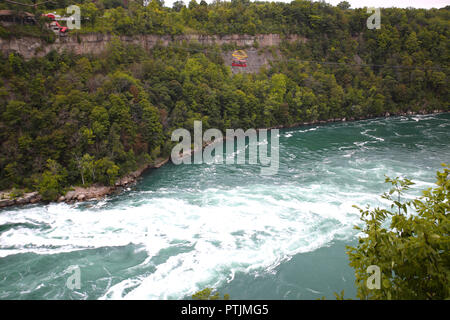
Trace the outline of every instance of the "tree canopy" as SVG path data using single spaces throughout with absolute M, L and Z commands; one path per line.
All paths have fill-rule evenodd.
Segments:
M 172 34 L 193 32 L 221 34 L 238 33 L 267 33 L 296 34 L 304 36 L 306 41 L 292 43 L 284 41 L 277 47 L 259 47 L 258 53 L 273 56 L 270 66 L 252 74 L 233 74 L 223 58 L 237 46 L 227 45 L 204 46 L 192 44 L 157 46 L 148 51 L 138 46 L 124 44 L 117 37 L 103 53 L 96 56 L 51 52 L 45 57 L 26 60 L 15 53 L 0 57 L 0 188 L 48 189 L 50 199 L 69 185 L 111 184 L 118 178 L 144 164 L 169 155 L 171 147 L 170 134 L 176 128 L 192 129 L 193 120 L 202 120 L 205 128 L 260 128 L 339 118 L 349 119 L 412 111 L 448 110 L 449 90 L 447 77 L 449 72 L 449 10 L 384 9 L 381 30 L 368 30 L 365 25 L 368 14 L 362 9 L 351 9 L 306 1 L 294 1 L 290 3 L 263 3 L 238 0 L 230 2 L 199 3 L 192 1 L 186 6 L 179 4 L 169 9 L 154 0 L 146 8 L 136 2 L 100 1 L 80 1 L 83 18 L 81 32 L 108 32 L 114 34 L 143 33 Z M 62 11 L 67 1 L 60 0 L 37 9 Z M 49 172 L 57 172 L 58 180 L 38 184 Z M 0 37 L 14 37 L 18 35 L 0 26 Z M 1 2 L 0 8 L 13 8 L 11 4 Z

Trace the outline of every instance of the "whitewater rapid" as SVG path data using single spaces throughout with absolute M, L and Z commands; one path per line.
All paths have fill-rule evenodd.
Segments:
M 278 272 L 279 267 L 295 256 L 329 246 L 335 241 L 353 241 L 357 235 L 352 226 L 359 223 L 359 213 L 352 205 L 387 206 L 378 196 L 387 189 L 383 177 L 400 175 L 411 177 L 416 184 L 409 197 L 419 194 L 419 190 L 431 186 L 440 163 L 449 160 L 450 116 L 445 115 L 403 117 L 284 130 L 280 131 L 280 172 L 272 177 L 258 177 L 259 169 L 246 165 L 167 165 L 146 175 L 141 182 L 130 190 L 101 200 L 74 204 L 55 203 L 0 209 L 0 298 L 40 297 L 45 298 L 116 299 L 181 299 L 207 286 L 215 288 L 232 283 L 237 273 L 255 277 Z M 81 267 L 82 286 L 75 296 L 64 284 L 71 264 Z

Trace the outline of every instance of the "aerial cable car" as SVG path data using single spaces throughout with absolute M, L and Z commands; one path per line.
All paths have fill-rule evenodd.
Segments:
M 68 20 L 64 18 L 63 18 L 58 15 L 57 15 L 54 13 L 46 13 L 48 14 L 43 14 L 41 15 L 48 18 L 52 21 L 49 24 L 49 28 L 55 33 L 61 35 L 59 36 L 63 36 L 67 35 L 68 31 L 69 31 L 68 27 L 63 26 L 58 23 L 58 20 Z
M 233 60 L 232 61 L 232 66 L 241 67 L 247 67 L 246 60 L 248 57 L 248 56 L 244 50 L 237 50 L 232 53 Z

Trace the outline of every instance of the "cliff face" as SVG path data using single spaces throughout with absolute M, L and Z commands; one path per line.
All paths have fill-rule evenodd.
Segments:
M 14 52 L 21 54 L 25 59 L 44 56 L 54 49 L 58 52 L 67 51 L 71 51 L 77 54 L 98 54 L 104 51 L 115 36 L 104 34 L 87 34 L 78 36 L 58 37 L 55 42 L 50 44 L 40 39 L 30 37 L 6 39 L 0 39 L 0 51 L 4 54 L 8 54 Z M 192 35 L 180 35 L 176 36 L 164 35 L 165 36 L 151 35 L 119 36 L 120 40 L 125 43 L 139 45 L 148 51 L 157 44 L 165 45 L 181 43 L 184 41 L 192 43 L 198 43 L 203 45 L 222 44 L 235 44 L 239 46 L 252 46 L 258 43 L 260 47 L 277 46 L 284 39 L 290 42 L 306 42 L 306 39 L 295 35 L 290 35 L 284 38 L 278 34 L 240 35 L 227 35 L 223 36 L 209 35 Z

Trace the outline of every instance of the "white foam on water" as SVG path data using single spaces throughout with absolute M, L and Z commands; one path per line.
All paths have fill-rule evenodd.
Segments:
M 141 191 L 132 190 L 121 195 L 117 201 L 104 200 L 87 204 L 68 205 L 64 204 L 36 205 L 0 210 L 0 225 L 16 225 L 0 233 L 0 257 L 21 253 L 53 254 L 93 248 L 118 247 L 134 244 L 140 250 L 145 250 L 147 256 L 128 269 L 144 270 L 117 283 L 111 280 L 102 295 L 101 299 L 178 299 L 206 287 L 215 287 L 230 281 L 239 272 L 261 275 L 275 272 L 278 265 L 298 253 L 311 251 L 329 244 L 335 239 L 347 239 L 356 236 L 353 226 L 360 223 L 359 212 L 351 206 L 356 204 L 362 207 L 369 203 L 372 207 L 390 204 L 385 200 L 380 200 L 379 193 L 374 191 L 375 181 L 384 181 L 384 173 L 393 177 L 409 164 L 398 160 L 392 161 L 387 158 L 370 158 L 367 143 L 382 143 L 382 138 L 371 135 L 374 129 L 364 130 L 360 134 L 370 137 L 369 141 L 352 141 L 336 150 L 305 151 L 304 145 L 297 144 L 286 150 L 284 157 L 293 161 L 291 168 L 280 166 L 280 172 L 288 173 L 287 178 L 270 180 L 258 185 L 245 180 L 252 173 L 228 168 L 227 174 L 235 174 L 246 181 L 240 186 L 225 187 L 221 183 L 208 189 L 195 188 L 195 184 L 219 171 L 214 166 L 195 171 L 196 178 L 188 178 L 184 186 L 175 180 L 172 187 Z M 418 169 L 412 173 L 417 188 L 430 186 L 427 173 Z M 311 128 L 297 132 L 313 131 L 318 128 Z M 294 182 L 298 178 L 303 182 Z
M 382 141 L 380 142 L 384 141 L 384 139 L 380 137 L 375 136 L 367 133 L 369 132 L 373 132 L 375 131 L 376 133 L 376 129 L 367 129 L 361 132 L 361 134 L 365 136 L 369 137 L 376 140 L 377 141 Z
M 311 128 L 303 130 L 299 130 L 297 131 L 303 133 L 306 132 L 315 131 L 320 127 L 314 127 L 312 128 Z
M 3 212 L 0 216 L 0 224 L 30 222 L 47 226 L 41 229 L 21 227 L 8 230 L 0 234 L 0 253 L 3 257 L 11 254 L 29 252 L 48 254 L 93 248 L 117 246 L 132 244 L 143 245 L 149 257 L 145 263 L 152 263 L 152 257 L 156 256 L 163 250 L 174 248 L 181 242 L 192 247 L 190 251 L 171 255 L 166 261 L 156 265 L 156 271 L 150 274 L 127 279 L 110 287 L 102 298 L 151 299 L 181 298 L 205 286 L 216 286 L 229 280 L 237 271 L 254 272 L 261 270 L 268 272 L 296 253 L 314 250 L 332 241 L 335 234 L 347 234 L 358 218 L 351 206 L 352 200 L 347 203 L 322 194 L 329 194 L 321 184 L 307 187 L 293 187 L 261 185 L 228 190 L 210 189 L 197 192 L 197 198 L 209 199 L 214 205 L 199 206 L 182 199 L 150 197 L 148 192 L 143 192 L 115 206 L 96 205 L 82 210 L 77 207 L 65 204 L 52 204 L 45 206 L 35 206 Z

